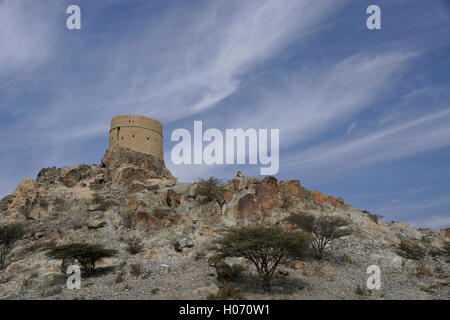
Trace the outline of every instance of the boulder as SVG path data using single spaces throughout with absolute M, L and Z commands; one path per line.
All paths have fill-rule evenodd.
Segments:
M 260 210 L 260 202 L 258 202 L 256 196 L 250 193 L 248 193 L 239 198 L 237 205 L 237 213 L 238 213 L 237 217 L 239 220 L 252 221 L 257 221 L 261 219 Z
M 175 208 L 176 207 L 180 204 L 181 200 L 181 198 L 179 194 L 177 194 L 174 190 L 170 189 L 167 192 L 166 196 L 166 200 L 169 207 Z
M 37 180 L 36 178 L 37 183 L 46 185 L 50 185 L 55 183 L 61 174 L 62 169 L 54 167 L 49 167 L 51 168 L 45 168 L 41 169 L 37 176 Z
M 233 194 L 232 192 L 228 190 L 224 190 L 223 193 L 223 198 L 226 203 L 227 203 L 231 202 L 233 198 Z
M 114 183 L 122 186 L 126 186 L 130 185 L 136 181 L 141 182 L 145 182 L 150 179 L 163 179 L 176 180 L 165 166 L 164 160 L 158 157 L 152 155 L 134 151 L 123 148 L 115 148 L 107 150 L 102 160 L 102 166 L 106 168 L 108 177 L 110 177 Z
M 89 221 L 87 225 L 89 229 L 98 229 L 103 227 L 107 224 L 105 220 L 99 219 L 97 220 L 93 220 Z
M 223 260 L 215 265 L 218 280 L 224 284 L 232 280 L 233 274 L 231 267 L 225 262 Z
M 63 172 L 59 178 L 59 181 L 65 186 L 70 188 L 73 187 L 81 181 L 91 177 L 92 171 L 92 170 L 91 166 L 86 165 L 82 164 L 72 168 L 65 172 L 63 171 Z

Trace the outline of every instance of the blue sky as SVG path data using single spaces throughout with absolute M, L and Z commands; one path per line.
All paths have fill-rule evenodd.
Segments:
M 214 1 L 184 0 L 162 1 L 0 0 L 0 197 L 11 193 L 19 181 L 26 177 L 35 178 L 41 168 L 99 162 L 108 146 L 109 119 L 118 114 L 141 114 L 157 118 L 164 123 L 166 165 L 182 181 L 193 181 L 200 177 L 214 175 L 225 180 L 231 179 L 239 169 L 249 176 L 259 176 L 259 166 L 174 166 L 168 156 L 174 143 L 170 141 L 171 132 L 177 128 L 193 129 L 193 120 L 202 120 L 204 128 L 280 128 L 280 164 L 279 179 L 299 179 L 305 187 L 344 198 L 350 204 L 385 216 L 385 220 L 407 221 L 415 226 L 441 228 L 450 226 L 450 0 L 402 0 L 392 1 L 370 0 L 278 0 Z M 72 4 L 81 6 L 82 30 L 72 32 L 66 28 L 66 7 Z M 382 30 L 369 31 L 366 26 L 366 8 L 372 4 L 380 5 L 382 13 Z

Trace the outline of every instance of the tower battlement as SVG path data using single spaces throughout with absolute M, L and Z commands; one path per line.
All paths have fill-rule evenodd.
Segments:
M 143 153 L 154 155 L 163 159 L 163 141 L 162 124 L 158 120 L 140 115 L 120 115 L 115 117 L 111 120 L 110 135 L 109 141 L 110 143 L 110 149 L 117 147 L 125 148 Z

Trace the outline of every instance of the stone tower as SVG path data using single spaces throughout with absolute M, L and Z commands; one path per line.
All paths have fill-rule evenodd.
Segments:
M 143 153 L 152 155 L 163 159 L 163 144 L 162 125 L 160 121 L 148 117 L 137 115 L 120 115 L 115 117 L 111 121 L 110 136 L 109 141 L 111 150 L 117 147 L 120 147 Z

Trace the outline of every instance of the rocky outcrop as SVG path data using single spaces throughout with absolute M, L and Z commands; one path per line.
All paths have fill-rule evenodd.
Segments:
M 262 217 L 269 217 L 273 211 L 280 209 L 280 205 L 278 191 L 277 178 L 269 176 L 263 179 L 262 183 L 258 186 L 257 195 L 257 200 L 261 209 L 261 213 Z
M 158 180 L 165 186 L 174 185 L 177 181 L 165 166 L 164 161 L 160 158 L 150 154 L 146 154 L 122 148 L 108 149 L 102 160 L 102 166 L 106 168 L 107 175 L 115 185 L 126 187 L 131 187 L 136 184 L 151 185 Z
M 283 271 L 277 274 L 286 278 L 299 277 L 315 283 L 311 278 L 336 285 L 343 281 L 354 281 L 354 274 L 360 273 L 366 278 L 367 263 L 380 265 L 386 277 L 391 273 L 411 282 L 411 275 L 423 281 L 448 281 L 448 265 L 445 264 L 450 230 L 415 229 L 406 223 L 375 221 L 367 214 L 345 203 L 343 199 L 308 190 L 297 180 L 278 181 L 275 177 L 256 178 L 246 177 L 241 173 L 217 189 L 217 198 L 207 202 L 197 191 L 197 184 L 178 183 L 158 157 L 118 148 L 106 152 L 100 165 L 80 165 L 72 167 L 42 169 L 35 180 L 29 178 L 22 180 L 12 194 L 0 200 L 0 223 L 20 220 L 27 225 L 30 234 L 15 248 L 9 265 L 0 276 L 0 298 L 29 293 L 34 297 L 38 291 L 50 296 L 51 288 L 46 287 L 47 282 L 60 274 L 61 263 L 49 260 L 41 248 L 54 243 L 85 242 L 99 243 L 119 251 L 119 257 L 102 262 L 103 267 L 131 270 L 133 265 L 141 264 L 152 272 L 158 273 L 157 279 L 166 275 L 168 284 L 175 282 L 169 277 L 196 277 L 192 283 L 198 284 L 207 278 L 209 253 L 208 246 L 223 230 L 233 226 L 265 223 L 278 224 L 293 229 L 283 220 L 293 213 L 301 213 L 314 216 L 330 215 L 343 217 L 351 221 L 352 234 L 340 240 L 327 250 L 328 254 L 325 264 L 317 265 L 308 261 L 297 261 L 293 264 L 283 263 Z M 399 255 L 399 246 L 402 241 L 406 243 L 418 243 L 427 254 L 427 260 L 418 262 Z M 125 250 L 125 240 L 131 235 L 143 240 L 145 250 L 131 257 Z M 230 265 L 224 265 L 215 271 L 224 282 L 230 280 Z M 335 295 L 339 296 L 343 290 L 352 298 L 355 284 L 344 283 Z M 418 285 L 416 294 L 419 298 L 422 291 Z M 203 283 L 202 287 L 209 288 L 210 284 Z M 192 292 L 203 292 L 192 287 Z M 412 289 L 408 284 L 404 292 Z M 53 295 L 65 295 L 65 291 Z

